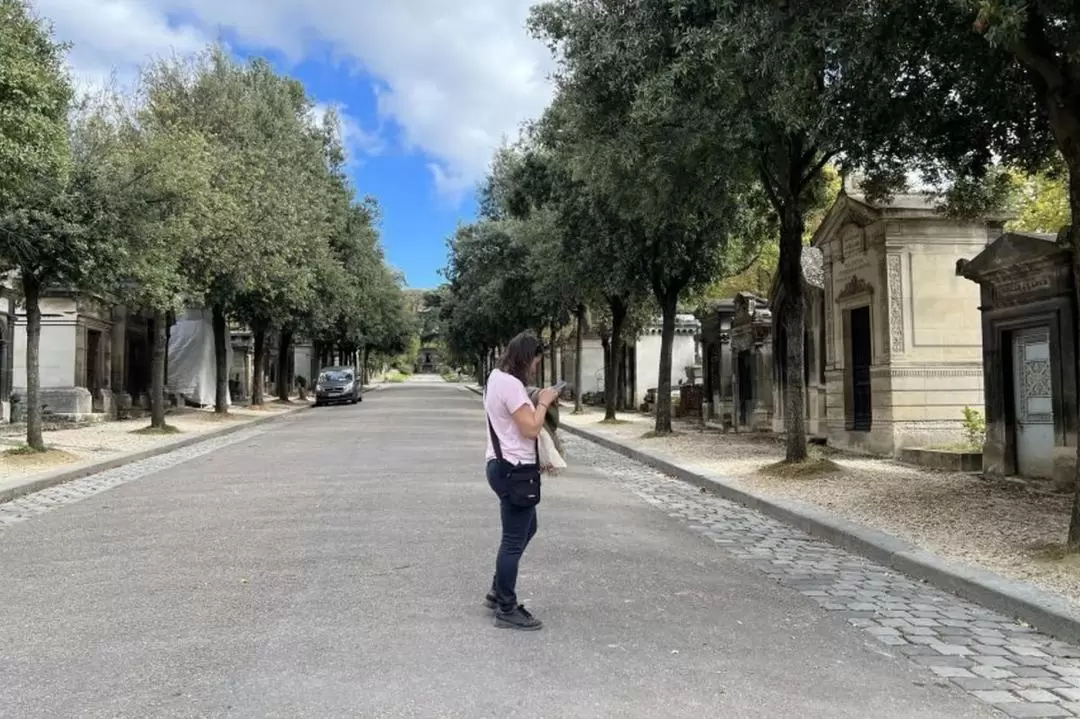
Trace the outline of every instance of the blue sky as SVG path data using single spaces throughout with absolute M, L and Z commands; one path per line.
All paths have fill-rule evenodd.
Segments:
M 382 82 L 361 69 L 350 71 L 326 59 L 310 60 L 292 67 L 280 57 L 263 52 L 278 68 L 304 82 L 316 102 L 344 106 L 351 123 L 356 122 L 365 136 L 350 147 L 350 173 L 359 195 L 375 195 L 383 211 L 383 240 L 389 262 L 404 272 L 410 287 L 429 288 L 437 286 L 443 279 L 436 273 L 446 262 L 446 240 L 460 222 L 476 215 L 475 191 L 470 187 L 448 195 L 439 192 L 428 166 L 432 159 L 422 150 L 405 148 L 401 129 L 395 121 L 381 122 L 374 87 Z M 376 132 L 370 128 L 377 128 L 377 140 L 366 136 Z M 238 54 L 247 54 L 246 48 L 237 47 Z
M 446 260 L 445 241 L 459 223 L 475 216 L 475 189 L 495 148 L 505 139 L 515 137 L 522 122 L 539 114 L 550 99 L 548 52 L 523 30 L 531 0 L 183 0 L 35 0 L 39 14 L 53 21 L 58 38 L 74 44 L 69 59 L 77 83 L 90 88 L 115 76 L 123 83 L 136 78 L 138 66 L 150 57 L 193 53 L 220 37 L 240 56 L 262 55 L 281 71 L 302 80 L 321 109 L 334 105 L 342 116 L 351 173 L 359 193 L 377 196 L 383 210 L 383 237 L 389 261 L 404 272 L 411 287 L 432 287 L 441 281 L 437 273 Z

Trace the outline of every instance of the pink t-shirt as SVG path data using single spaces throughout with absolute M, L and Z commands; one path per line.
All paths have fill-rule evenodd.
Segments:
M 492 371 L 488 378 L 484 399 L 484 406 L 500 444 L 504 460 L 513 464 L 533 464 L 537 462 L 536 445 L 534 440 L 525 438 L 521 433 L 513 418 L 513 414 L 523 406 L 533 407 L 523 384 L 514 376 L 497 369 Z M 485 458 L 489 461 L 496 457 L 489 433 Z

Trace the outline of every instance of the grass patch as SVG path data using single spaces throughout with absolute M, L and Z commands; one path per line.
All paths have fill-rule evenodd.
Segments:
M 842 467 L 832 460 L 819 454 L 811 452 L 806 460 L 799 462 L 791 462 L 783 461 L 767 465 L 761 469 L 759 473 L 767 477 L 786 479 L 811 479 L 837 473 L 843 471 Z
M 25 444 L 23 444 L 7 450 L 3 452 L 4 456 L 14 457 L 31 456 L 38 456 L 46 454 L 50 451 L 47 447 L 45 450 L 37 450 Z
M 166 424 L 166 426 L 159 428 L 153 427 L 151 426 L 132 431 L 131 434 L 146 436 L 163 436 L 179 434 L 182 433 L 180 429 L 174 426 Z
M 41 467 L 45 468 L 69 463 L 77 460 L 76 456 L 64 451 L 52 449 L 47 449 L 43 452 L 32 449 L 25 444 L 8 450 L 0 454 L 0 458 L 6 463 L 20 467 Z
M 622 425 L 629 424 L 629 421 L 625 420 L 617 419 L 604 419 L 598 423 L 602 425 L 617 426 Z
M 653 430 L 643 434 L 641 439 L 649 440 L 680 436 L 681 432 L 674 431 L 660 433 Z

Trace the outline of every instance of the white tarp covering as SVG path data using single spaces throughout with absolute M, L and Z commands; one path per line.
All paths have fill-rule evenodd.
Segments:
M 214 405 L 216 394 L 216 368 L 212 316 L 212 311 L 193 309 L 178 319 L 171 329 L 168 351 L 168 378 L 170 391 L 202 406 Z M 231 368 L 233 363 L 231 341 L 227 341 L 227 367 Z

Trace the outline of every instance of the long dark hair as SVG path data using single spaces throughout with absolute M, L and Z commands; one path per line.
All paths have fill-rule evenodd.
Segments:
M 515 377 L 525 385 L 529 382 L 529 373 L 534 359 L 542 354 L 543 346 L 541 342 L 533 333 L 527 331 L 519 334 L 510 341 L 498 363 L 498 369 Z

